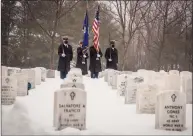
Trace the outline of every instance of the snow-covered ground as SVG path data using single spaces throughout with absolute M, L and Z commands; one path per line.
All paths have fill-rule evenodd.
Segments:
M 71 128 L 64 129 L 61 131 L 55 131 L 53 124 L 53 111 L 54 95 L 54 91 L 60 88 L 61 81 L 58 77 L 54 79 L 46 79 L 46 82 L 42 82 L 41 85 L 37 85 L 36 89 L 30 90 L 29 96 L 22 97 L 18 97 L 14 105 L 12 106 L 2 106 L 2 134 L 13 135 L 34 135 L 32 134 L 41 135 L 82 135 L 143 135 L 192 135 L 192 105 L 187 105 L 186 122 L 187 130 L 182 132 L 178 132 L 159 130 L 155 130 L 155 114 L 136 114 L 136 104 L 129 105 L 124 104 L 124 98 L 117 95 L 116 90 L 112 90 L 106 83 L 103 78 L 99 79 L 92 79 L 89 77 L 83 77 L 83 81 L 85 85 L 85 90 L 87 93 L 87 120 L 86 122 L 87 130 L 81 131 Z

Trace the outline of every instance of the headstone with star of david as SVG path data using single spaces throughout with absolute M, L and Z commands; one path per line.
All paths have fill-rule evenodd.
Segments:
M 155 128 L 158 129 L 166 130 L 171 131 L 182 131 L 186 129 L 186 95 L 184 92 L 169 90 L 161 92 L 157 95 L 156 103 L 155 120 Z
M 15 74 L 15 76 L 17 80 L 17 96 L 26 96 L 28 93 L 28 74 L 24 72 L 20 73 Z
M 83 83 L 77 82 L 72 82 L 68 80 L 63 80 L 65 81 L 61 84 L 60 88 L 79 88 L 83 90 L 85 89 L 85 87 Z
M 8 68 L 5 66 L 1 66 L 1 76 L 8 76 Z
M 34 69 L 22 69 L 22 73 L 26 73 L 28 76 L 28 81 L 27 79 L 28 83 L 32 84 L 31 85 L 31 89 L 34 89 L 35 87 L 35 74 L 36 74 Z
M 136 112 L 139 114 L 154 114 L 155 112 L 156 95 L 159 93 L 158 87 L 154 84 L 150 84 L 142 83 L 140 84 L 139 84 L 137 88 L 136 99 Z
M 140 78 L 142 77 L 138 77 L 137 74 L 138 73 L 133 72 L 131 76 L 129 76 L 129 78 L 127 80 L 127 84 L 125 92 L 125 104 L 131 104 L 136 103 L 136 98 L 137 88 L 139 84 L 143 83 L 143 79 Z
M 55 93 L 54 91 L 54 117 L 53 124 L 56 129 L 57 130 L 61 130 L 66 128 L 69 127 L 75 128 L 81 130 L 85 130 L 86 128 L 86 109 L 87 103 L 86 105 L 87 100 L 87 96 L 85 91 L 81 89 L 77 88 L 64 88 L 59 90 L 58 89 Z
M 10 105 L 14 104 L 15 100 L 16 100 L 17 92 L 17 79 L 13 76 L 14 77 L 8 76 L 4 76 L 6 77 L 2 77 L 1 80 L 2 85 L 1 88 L 1 104 L 4 105 Z
M 119 96 L 125 96 L 125 93 L 127 85 L 127 80 L 129 76 L 128 74 L 120 74 L 122 75 L 117 75 L 117 89 L 118 91 L 117 92 Z

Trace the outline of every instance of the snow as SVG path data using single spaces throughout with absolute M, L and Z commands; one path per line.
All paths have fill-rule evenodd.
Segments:
M 34 134 L 39 135 L 47 135 L 45 134 L 54 135 L 192 135 L 192 104 L 187 104 L 186 122 L 187 130 L 180 132 L 169 131 L 159 130 L 155 129 L 155 114 L 136 114 L 136 104 L 124 104 L 124 97 L 118 96 L 117 90 L 112 90 L 110 86 L 108 86 L 107 82 L 104 82 L 104 78 L 96 79 L 92 79 L 89 77 L 83 76 L 83 82 L 85 86 L 85 90 L 87 93 L 87 110 L 86 125 L 87 129 L 82 131 L 72 128 L 67 128 L 60 131 L 55 131 L 55 128 L 53 126 L 53 115 L 54 91 L 60 89 L 60 86 L 63 81 L 57 76 L 56 78 L 47 78 L 46 82 L 42 82 L 41 85 L 36 85 L 35 89 L 30 90 L 29 95 L 24 97 L 18 97 L 14 105 L 10 106 L 2 106 L 2 134 L 11 135 L 30 135 Z

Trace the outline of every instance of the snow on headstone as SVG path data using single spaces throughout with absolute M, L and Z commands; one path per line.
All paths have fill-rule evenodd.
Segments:
M 139 113 L 154 114 L 155 112 L 155 107 L 156 99 L 156 95 L 158 92 L 157 86 L 152 84 L 153 85 L 149 84 L 147 84 L 143 83 L 139 85 L 137 89 L 136 102 L 136 109 L 137 113 Z
M 17 80 L 13 75 L 12 77 L 8 76 L 6 77 L 2 77 L 1 81 L 2 83 L 1 100 L 1 104 L 4 105 L 10 105 L 14 104 L 15 100 L 16 100 L 17 90 Z
M 163 70 L 158 71 L 161 73 L 166 73 L 164 74 L 169 73 Z
M 125 104 L 129 104 L 136 103 L 136 98 L 137 88 L 140 83 L 143 83 L 143 78 L 141 77 L 136 76 L 138 75 L 132 74 L 127 80 L 127 84 L 125 92 Z
M 81 89 L 77 88 L 64 88 L 66 89 L 61 89 L 55 92 L 54 95 L 54 128 L 55 126 L 57 130 L 61 130 L 66 128 L 69 127 L 75 128 L 81 130 L 85 130 L 86 128 L 86 101 L 87 99 L 86 92 Z
M 155 128 L 157 129 L 161 129 L 171 131 L 181 131 L 185 130 L 186 126 L 186 97 L 185 93 L 178 91 L 167 90 L 167 91 L 162 92 L 157 95 L 156 107 L 155 118 Z
M 47 72 L 47 78 L 55 78 L 55 70 L 48 69 Z
M 5 66 L 1 66 L 1 72 L 2 70 L 1 75 L 2 76 L 8 76 L 8 68 Z
M 118 75 L 117 78 L 117 85 L 118 95 L 123 96 L 125 96 L 125 93 L 127 84 L 127 80 L 129 75 L 127 74 L 120 74 L 122 75 Z
M 175 74 L 173 75 L 178 75 L 179 77 L 179 73 L 180 74 L 178 70 L 170 70 L 169 73 L 171 75 Z
M 72 69 L 68 72 L 68 76 L 75 76 L 82 77 L 82 72 L 80 68 L 70 68 Z
M 117 89 L 117 76 L 122 74 L 121 73 L 120 71 L 114 71 L 114 73 L 112 77 L 112 89 Z
M 31 85 L 31 89 L 34 89 L 35 87 L 35 74 L 36 74 L 34 69 L 22 69 L 22 73 L 26 73 L 28 76 L 28 83 L 32 84 Z
M 60 88 L 79 88 L 83 90 L 85 89 L 85 87 L 83 83 L 77 82 L 73 82 L 66 80 L 65 79 L 63 83 L 62 83 Z
M 186 99 L 188 104 L 192 104 L 192 73 L 188 71 L 184 71 L 180 72 L 180 80 L 181 86 L 180 90 L 185 93 L 186 93 Z
M 180 76 L 176 74 L 168 74 L 170 75 L 166 75 L 166 79 L 165 81 L 166 87 L 165 85 L 165 90 L 179 90 L 180 92 Z
M 21 73 L 19 73 L 14 76 L 17 78 L 17 96 L 26 96 L 28 93 L 28 74 L 23 72 Z
M 36 85 L 40 85 L 41 83 L 41 68 L 37 67 L 35 69 L 34 67 L 35 73 L 35 83 Z

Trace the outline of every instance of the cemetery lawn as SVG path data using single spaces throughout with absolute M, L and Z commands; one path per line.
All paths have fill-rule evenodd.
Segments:
M 87 99 L 86 126 L 87 130 L 81 131 L 72 128 L 68 128 L 60 131 L 55 131 L 53 125 L 54 91 L 60 88 L 60 84 L 62 83 L 61 79 L 57 76 L 56 78 L 47 78 L 46 82 L 42 82 L 41 85 L 36 85 L 36 88 L 29 91 L 29 95 L 24 97 L 17 96 L 15 104 L 12 106 L 2 106 L 2 124 L 1 129 L 3 135 L 34 135 L 32 134 L 41 135 L 95 135 L 99 134 L 106 135 L 192 135 L 192 105 L 187 103 L 186 111 L 186 124 L 187 130 L 180 132 L 157 130 L 155 128 L 155 114 L 136 114 L 136 104 L 124 104 L 124 97 L 118 96 L 116 90 L 112 90 L 110 86 L 105 82 L 104 83 L 104 78 L 96 79 L 92 79 L 89 77 L 83 77 L 83 82 L 85 86 L 85 90 L 87 93 Z

